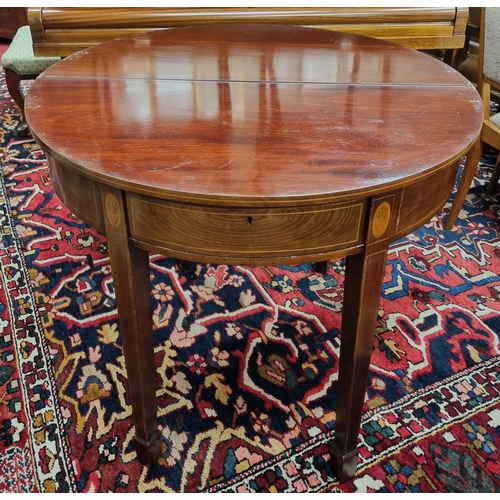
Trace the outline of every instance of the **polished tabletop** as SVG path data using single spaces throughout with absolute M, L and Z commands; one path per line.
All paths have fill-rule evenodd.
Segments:
M 309 28 L 257 25 L 253 26 L 205 26 L 149 32 L 129 39 L 105 43 L 72 55 L 46 71 L 32 86 L 27 98 L 27 119 L 43 148 L 63 157 L 91 177 L 131 191 L 172 199 L 213 198 L 217 204 L 231 203 L 235 198 L 258 204 L 304 198 L 325 200 L 375 192 L 398 185 L 463 154 L 466 147 L 474 140 L 477 128 L 470 120 L 479 120 L 477 93 L 468 81 L 440 61 L 416 51 L 366 37 Z

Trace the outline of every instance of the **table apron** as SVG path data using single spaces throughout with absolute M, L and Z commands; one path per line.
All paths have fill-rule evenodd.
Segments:
M 269 261 L 295 259 L 306 261 L 315 256 L 332 254 L 351 249 L 358 249 L 363 245 L 367 200 L 362 199 L 343 203 L 311 207 L 269 208 L 207 207 L 157 200 L 129 193 L 127 197 L 127 204 L 130 235 L 133 239 L 160 248 L 169 255 L 175 255 L 182 258 L 221 263 L 221 259 L 253 263 L 265 260 Z
M 401 190 L 399 207 L 397 217 L 390 238 L 390 242 L 396 241 L 421 227 L 431 219 L 441 210 L 448 200 L 455 184 L 460 158 L 451 164 L 445 165 L 441 168 L 436 170 L 416 181 L 407 185 Z
M 363 251 L 368 228 L 370 196 L 342 202 L 308 206 L 303 203 L 297 207 L 273 208 L 218 207 L 176 202 L 126 192 L 125 197 L 130 239 L 135 246 L 176 258 L 198 262 L 243 265 L 295 264 L 305 262 L 329 260 Z M 395 196 L 392 221 L 387 234 L 387 241 L 392 242 L 408 234 L 432 218 L 445 204 L 453 188 L 458 166 L 458 160 L 453 166 L 447 165 L 401 188 L 386 192 Z M 104 210 L 100 196 L 99 183 L 73 168 L 62 164 L 48 154 L 48 163 L 54 189 L 65 205 L 78 217 L 104 235 Z

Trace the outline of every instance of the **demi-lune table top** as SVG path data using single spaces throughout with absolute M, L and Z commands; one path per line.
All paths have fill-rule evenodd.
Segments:
M 474 138 L 478 128 L 471 120 L 479 120 L 477 94 L 467 80 L 444 64 L 417 51 L 365 37 L 317 29 L 286 26 L 234 26 L 225 25 L 155 31 L 132 38 L 107 43 L 76 53 L 46 71 L 33 85 L 26 101 L 29 126 L 45 149 L 63 157 L 87 175 L 136 192 L 154 192 L 156 196 L 182 199 L 187 196 L 216 197 L 216 204 L 233 203 L 235 197 L 256 203 L 302 197 L 325 199 L 362 192 L 367 195 L 405 182 L 462 155 Z

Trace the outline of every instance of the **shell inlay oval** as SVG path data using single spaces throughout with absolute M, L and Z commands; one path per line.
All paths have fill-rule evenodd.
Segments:
M 117 199 L 112 193 L 108 193 L 105 198 L 105 210 L 109 221 L 113 227 L 119 227 L 121 223 L 121 214 L 119 204 Z
M 377 207 L 375 213 L 373 217 L 372 226 L 372 233 L 375 238 L 380 238 L 386 231 L 390 221 L 391 212 L 391 208 L 390 204 L 386 200 Z

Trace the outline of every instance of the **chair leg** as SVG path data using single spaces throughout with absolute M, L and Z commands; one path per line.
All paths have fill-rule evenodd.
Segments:
M 4 67 L 7 87 L 8 91 L 15 102 L 19 108 L 21 112 L 21 122 L 16 131 L 20 136 L 24 136 L 28 134 L 28 129 L 25 117 L 24 108 L 25 110 L 24 103 L 25 99 L 21 87 L 21 81 L 26 78 L 27 79 L 32 79 L 36 77 L 29 75 L 26 77 L 21 78 L 19 74 L 12 70 Z
M 11 96 L 20 109 L 24 120 L 24 96 L 21 89 L 21 78 L 19 74 L 10 69 L 5 68 L 5 73 L 7 88 Z
M 500 175 L 500 154 L 499 154 L 489 183 L 488 186 L 486 193 L 488 195 L 492 195 L 498 182 Z
M 483 146 L 483 142 L 478 139 L 474 144 L 469 152 L 468 152 L 466 161 L 458 189 L 454 199 L 450 213 L 444 225 L 445 229 L 449 230 L 453 229 L 454 226 L 467 194 L 477 169 L 478 164 L 482 153 Z

